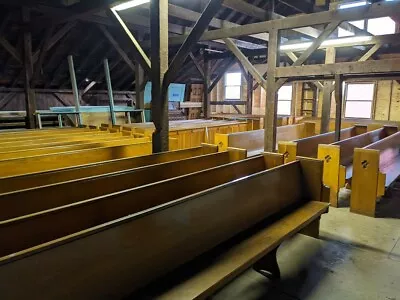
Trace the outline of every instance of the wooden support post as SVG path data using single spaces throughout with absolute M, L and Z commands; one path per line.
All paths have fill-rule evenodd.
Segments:
M 321 118 L 321 133 L 325 133 L 329 132 L 330 113 L 331 109 L 331 104 L 333 84 L 331 81 L 325 81 L 324 83 L 323 96 L 322 111 Z M 335 63 L 336 53 L 335 48 L 327 48 L 325 62 L 326 64 Z
M 150 12 L 151 20 L 150 24 L 151 34 L 151 70 L 152 92 L 152 116 L 155 127 L 155 131 L 153 134 L 153 153 L 157 153 L 169 150 L 169 131 L 168 108 L 168 101 L 167 97 L 168 89 L 168 84 L 163 84 L 165 74 L 168 69 L 168 0 L 152 0 L 150 6 Z
M 32 36 L 29 30 L 30 14 L 30 10 L 24 6 L 22 9 L 22 20 L 25 25 L 24 28 L 23 37 L 24 53 L 23 57 L 24 67 L 25 99 L 26 111 L 26 127 L 31 129 L 35 127 L 35 117 L 36 107 L 35 92 L 31 86 L 31 81 L 33 74 L 32 44 Z
M 253 96 L 253 78 L 251 74 L 249 72 L 247 75 L 247 108 L 246 113 L 248 114 L 252 114 Z
M 210 78 L 210 65 L 209 60 L 207 56 L 207 54 L 204 50 L 203 56 L 204 60 L 204 69 L 203 71 L 204 75 L 203 86 L 204 84 L 203 93 L 203 100 L 204 118 L 208 119 L 211 115 L 211 110 L 209 94 Z
M 77 116 L 77 120 L 78 126 L 81 126 L 80 104 L 80 97 L 77 85 L 76 77 L 75 72 L 73 59 L 72 55 L 69 55 L 68 57 L 68 61 L 72 90 L 74 98 L 76 112 L 78 113 Z
M 135 67 L 135 84 L 136 100 L 136 104 L 135 108 L 138 109 L 144 109 L 144 89 L 142 89 L 142 85 L 145 81 L 144 75 L 144 71 L 140 64 L 136 64 Z M 144 122 L 144 120 L 140 120 L 140 122 Z
M 341 127 L 343 103 L 343 76 L 339 74 L 335 76 L 335 92 L 336 110 L 335 131 L 335 141 L 340 141 L 341 137 L 340 138 Z
M 270 152 L 274 152 L 276 145 L 276 136 L 277 114 L 277 93 L 275 75 L 275 70 L 279 61 L 279 45 L 280 39 L 279 34 L 279 30 L 275 29 L 268 32 L 270 33 L 268 47 L 268 57 L 267 80 L 267 87 L 266 96 L 267 94 L 266 105 L 264 123 L 265 134 L 264 141 L 264 147 L 265 151 Z
M 116 125 L 116 120 L 114 106 L 114 102 L 112 86 L 110 72 L 108 61 L 108 60 L 106 57 L 103 62 L 104 64 L 104 69 L 107 86 L 108 95 L 109 99 L 110 115 L 112 123 L 112 125 Z

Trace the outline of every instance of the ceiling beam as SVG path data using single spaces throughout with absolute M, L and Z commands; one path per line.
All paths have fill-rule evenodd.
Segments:
M 349 62 L 330 64 L 322 64 L 286 67 L 276 67 L 275 76 L 282 79 L 283 77 L 300 79 L 313 77 L 313 80 L 319 78 L 325 78 L 333 79 L 335 74 L 340 74 L 352 76 L 361 75 L 369 76 L 372 74 L 378 74 L 393 73 L 400 74 L 400 59 L 390 59 L 386 60 L 372 60 L 361 62 Z
M 400 3 L 396 1 L 391 2 L 385 2 L 368 5 L 361 7 L 347 9 L 338 11 L 327 11 L 323 12 L 297 16 L 281 19 L 248 24 L 237 27 L 226 29 L 219 29 L 205 32 L 200 39 L 201 41 L 223 39 L 222 38 L 243 36 L 270 31 L 274 28 L 279 30 L 284 29 L 288 29 L 326 24 L 335 21 L 354 21 L 359 19 L 374 18 L 397 15 L 400 15 Z M 170 37 L 170 44 L 180 44 L 185 38 L 185 36 Z
M 133 53 L 135 57 L 135 58 L 142 67 L 147 74 L 150 74 L 151 68 L 151 63 L 149 58 L 144 51 L 127 26 L 120 16 L 119 16 L 117 12 L 111 9 L 107 9 L 107 14 L 112 21 L 119 26 L 118 26 L 121 30 L 123 34 L 121 36 L 128 42 L 132 45 Z
M 198 20 L 195 25 L 174 57 L 169 67 L 164 79 L 164 84 L 168 84 L 174 80 L 178 71 L 189 54 L 191 50 L 197 43 L 199 39 L 204 32 L 208 27 L 210 22 L 218 11 L 219 11 L 224 0 L 210 0 L 210 1 Z

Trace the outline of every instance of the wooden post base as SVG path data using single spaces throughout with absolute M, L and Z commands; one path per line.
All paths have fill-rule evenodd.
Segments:
M 320 221 L 320 217 L 313 221 L 299 232 L 299 233 L 315 238 L 319 239 L 319 231 Z
M 265 256 L 256 263 L 253 265 L 253 269 L 256 271 L 269 279 L 274 281 L 280 279 L 281 276 L 279 266 L 277 260 L 277 251 L 278 247 L 272 251 Z

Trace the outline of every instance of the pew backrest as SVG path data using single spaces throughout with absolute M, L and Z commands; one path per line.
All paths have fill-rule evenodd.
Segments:
M 128 215 L 122 218 L 49 243 L 36 251 L 21 253 L 16 256 L 3 259 L 0 270 L 0 290 L 7 295 L 20 296 L 28 294 L 32 297 L 45 297 L 51 294 L 53 298 L 94 299 L 110 294 L 114 298 L 124 298 L 132 292 L 203 253 L 271 216 L 288 208 L 312 200 L 319 200 L 320 195 L 313 195 L 306 189 L 308 185 L 321 187 L 321 178 L 307 176 L 307 172 L 303 172 L 302 162 L 298 161 L 284 166 L 261 172 L 167 203 L 133 215 Z M 316 162 L 318 168 L 310 168 L 310 174 L 317 169 L 322 169 L 320 162 Z M 268 190 L 268 193 L 260 193 L 260 190 Z
M 0 179 L 0 194 L 23 189 L 38 187 L 88 177 L 130 169 L 140 167 L 189 158 L 197 156 L 215 153 L 218 151 L 218 146 L 210 144 L 202 144 L 202 146 L 189 149 L 174 151 L 164 152 L 156 154 L 122 158 L 74 166 L 55 170 L 32 173 L 15 176 L 11 176 Z

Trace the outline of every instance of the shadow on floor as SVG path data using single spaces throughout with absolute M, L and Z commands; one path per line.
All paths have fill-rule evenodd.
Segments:
M 333 242 L 327 242 L 321 243 L 320 241 L 297 234 L 294 238 L 284 243 L 278 251 L 278 262 L 280 266 L 282 274 L 281 280 L 273 282 L 252 270 L 249 270 L 214 295 L 211 299 L 216 300 L 231 299 L 262 300 L 282 300 L 307 299 L 309 295 L 313 294 L 323 280 L 334 273 L 337 266 L 347 261 L 353 247 L 339 243 Z
M 398 177 L 387 189 L 385 196 L 382 197 L 379 203 L 377 203 L 376 210 L 376 217 L 381 218 L 393 218 L 400 219 L 400 177 Z

